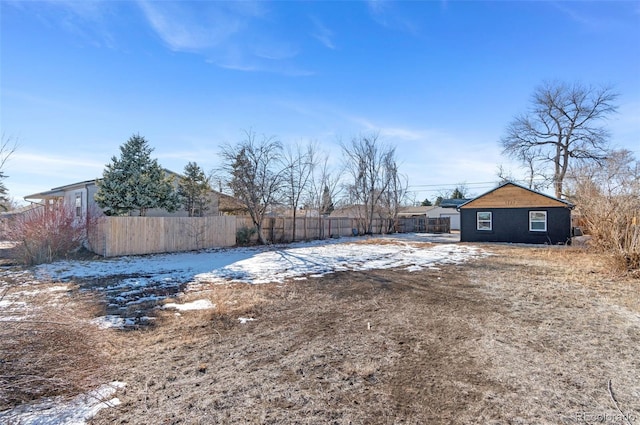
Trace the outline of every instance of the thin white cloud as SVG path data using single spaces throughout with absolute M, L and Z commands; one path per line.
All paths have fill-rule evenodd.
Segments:
M 415 35 L 418 33 L 418 27 L 413 18 L 403 13 L 398 9 L 398 5 L 403 3 L 392 2 L 385 0 L 371 0 L 367 3 L 371 18 L 377 23 L 382 26 L 389 29 L 400 31 Z
M 5 4 L 25 10 L 33 10 L 38 18 L 48 26 L 61 28 L 65 31 L 74 35 L 80 43 L 92 45 L 96 47 L 106 47 L 112 49 L 118 48 L 116 37 L 107 24 L 107 18 L 113 14 L 113 8 L 118 7 L 117 2 L 96 1 L 50 0 L 48 1 L 10 1 Z
M 295 41 L 285 39 L 278 35 L 277 22 L 265 18 L 268 14 L 262 3 L 242 2 L 163 2 L 140 0 L 138 4 L 150 26 L 167 47 L 174 51 L 194 53 L 204 56 L 207 62 L 223 68 L 247 72 L 270 72 L 288 75 L 308 75 L 311 73 L 296 66 L 292 61 L 301 52 Z
M 618 27 L 620 23 L 613 19 L 602 14 L 590 13 L 585 10 L 578 10 L 582 7 L 591 5 L 587 2 L 583 3 L 579 2 L 551 2 L 551 5 L 560 11 L 572 21 L 573 21 L 592 31 L 600 31 Z M 594 4 L 598 4 L 596 1 Z
M 174 2 L 163 2 L 139 1 L 138 4 L 153 29 L 172 51 L 196 51 L 216 47 L 246 26 L 246 20 L 240 16 L 228 12 L 222 7 L 217 7 L 222 3 L 214 2 L 204 11 L 199 8 L 187 7 L 195 4 L 185 4 Z
M 392 139 L 398 139 L 406 141 L 412 141 L 423 140 L 431 136 L 431 133 L 424 130 L 418 130 L 400 127 L 378 125 L 364 118 L 358 117 L 350 117 L 351 121 L 362 127 L 365 132 L 377 132 L 381 137 Z
M 582 14 L 578 12 L 573 8 L 567 6 L 559 2 L 552 2 L 551 4 L 556 8 L 561 11 L 572 20 L 576 22 L 584 25 L 590 27 L 596 26 L 596 21 L 592 18 Z
M 67 156 L 58 156 L 47 154 L 43 154 L 17 151 L 11 157 L 11 168 L 29 172 L 36 174 L 48 175 L 51 173 L 58 175 L 64 173 L 69 174 L 70 169 L 81 171 L 79 170 L 97 170 L 101 171 L 104 167 L 105 163 L 89 158 L 80 158 L 76 155 L 71 153 Z
M 8 177 L 6 183 L 12 197 L 19 201 L 25 196 L 68 184 L 85 181 L 100 177 L 106 164 L 86 156 L 81 156 L 76 153 L 72 152 L 65 156 L 31 152 L 19 150 L 14 153 L 6 166 L 6 173 Z
M 327 27 L 316 17 L 311 17 L 314 28 L 311 34 L 315 38 L 323 45 L 328 48 L 332 50 L 337 49 L 333 41 L 333 32 Z
M 257 57 L 276 61 L 293 58 L 298 55 L 300 49 L 292 43 L 288 42 L 279 42 L 275 40 L 262 39 L 254 45 L 253 52 Z

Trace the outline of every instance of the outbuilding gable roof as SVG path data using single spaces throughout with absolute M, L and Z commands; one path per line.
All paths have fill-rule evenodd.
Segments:
M 534 190 L 512 182 L 505 182 L 495 188 L 464 203 L 457 207 L 458 210 L 468 208 L 530 208 L 553 207 L 562 207 L 571 209 L 575 206 L 568 202 Z
M 65 192 L 75 189 L 81 188 L 85 188 L 92 185 L 96 185 L 97 180 L 98 182 L 102 178 L 95 178 L 97 179 L 88 180 L 69 184 L 53 188 L 51 190 L 33 194 L 24 197 L 25 200 L 40 200 L 50 198 L 64 197 Z M 180 174 L 168 169 L 163 169 L 167 175 L 171 175 L 175 177 L 181 177 Z
M 66 191 L 71 190 L 77 188 L 85 187 L 88 185 L 95 184 L 95 180 L 86 180 L 88 181 L 78 182 L 50 189 L 51 190 L 29 195 L 24 197 L 25 200 L 29 200 L 33 199 L 36 200 L 40 200 L 50 198 L 63 197 Z

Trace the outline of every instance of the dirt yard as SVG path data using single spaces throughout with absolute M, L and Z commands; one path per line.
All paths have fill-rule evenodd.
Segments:
M 127 382 L 127 388 L 118 393 L 122 405 L 101 411 L 90 424 L 450 424 L 640 424 L 640 282 L 610 275 L 599 258 L 569 247 L 544 248 L 486 245 L 491 256 L 468 263 L 412 272 L 395 270 L 338 273 L 315 279 L 291 281 L 283 285 L 215 285 L 192 299 L 207 297 L 218 306 L 216 310 L 185 312 L 163 311 L 152 328 L 129 331 L 104 330 L 115 351 L 109 379 Z M 241 324 L 240 317 L 256 319 Z

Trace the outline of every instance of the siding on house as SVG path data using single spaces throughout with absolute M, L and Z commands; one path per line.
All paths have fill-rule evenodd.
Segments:
M 461 209 L 461 242 L 499 242 L 545 244 L 565 244 L 571 239 L 571 217 L 568 209 L 560 207 L 553 208 L 545 207 L 538 208 L 471 208 Z M 547 211 L 547 231 L 529 231 L 529 215 L 530 211 Z M 477 230 L 477 212 L 492 212 L 492 230 Z
M 491 191 L 477 197 L 461 205 L 459 209 L 476 208 L 529 208 L 552 207 L 560 207 L 565 208 L 571 205 L 566 202 L 512 183 L 507 183 Z
M 571 214 L 572 204 L 532 190 L 516 184 L 508 182 L 459 206 L 461 222 L 461 242 L 500 242 L 546 244 L 562 244 L 571 242 Z M 532 226 L 531 213 L 540 212 L 545 218 L 544 223 L 540 222 Z M 480 217 L 490 217 L 490 220 L 480 220 Z M 481 226 L 478 221 L 484 221 Z
M 27 196 L 23 199 L 27 201 L 45 206 L 49 203 L 62 201 L 65 205 L 74 209 L 78 218 L 87 217 L 87 211 L 91 215 L 99 216 L 103 214 L 102 210 L 95 201 L 94 196 L 98 191 L 98 187 L 95 179 L 54 188 L 48 191 Z M 214 216 L 226 214 L 242 214 L 246 212 L 246 207 L 237 199 L 213 190 L 209 192 L 209 199 L 208 208 L 204 215 L 207 216 Z M 188 217 L 188 212 L 181 208 L 177 211 L 170 213 L 163 209 L 155 208 L 147 210 L 146 216 L 151 217 Z M 167 173 L 176 177 L 175 184 L 180 175 L 165 169 Z M 140 213 L 138 210 L 132 210 L 129 215 L 136 216 Z

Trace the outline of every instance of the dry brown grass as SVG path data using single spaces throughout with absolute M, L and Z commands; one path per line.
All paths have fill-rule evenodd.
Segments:
M 399 241 L 395 240 L 388 239 L 376 237 L 365 239 L 360 239 L 353 242 L 355 244 L 370 245 L 368 244 L 381 245 L 399 245 Z M 420 242 L 412 241 L 411 245 L 416 248 L 428 248 L 434 246 L 434 243 L 426 242 Z
M 91 424 L 209 424 L 213 423 L 262 424 L 400 424 L 562 424 L 593 423 L 599 414 L 623 423 L 609 391 L 609 382 L 618 407 L 635 423 L 640 421 L 640 366 L 637 348 L 640 344 L 640 294 L 637 281 L 613 272 L 602 257 L 575 247 L 541 247 L 489 244 L 480 246 L 493 254 L 476 261 L 414 272 L 395 270 L 338 273 L 304 281 L 290 281 L 282 285 L 211 285 L 174 301 L 183 302 L 206 298 L 216 305 L 215 310 L 191 311 L 159 310 L 155 326 L 127 331 L 103 330 L 96 337 L 112 343 L 96 361 L 108 364 L 106 370 L 87 360 L 88 381 L 100 375 L 101 383 L 118 380 L 128 384 L 118 395 L 123 404 L 100 412 Z M 92 344 L 92 331 L 77 325 L 85 344 Z M 69 340 L 71 354 L 79 353 L 80 341 Z M 238 317 L 250 317 L 257 320 L 241 324 Z M 49 377 L 47 367 L 33 373 Z M 93 314 L 87 306 L 85 320 Z M 76 301 L 90 307 L 90 301 Z
M 45 284 L 33 287 L 21 294 L 19 304 L 11 312 L 10 317 L 1 317 L 0 336 L 0 410 L 43 397 L 54 396 L 70 397 L 93 389 L 103 383 L 110 363 L 111 348 L 107 336 L 89 321 L 97 314 L 97 308 L 92 299 L 75 294 L 71 297 L 69 292 Z M 13 294 L 10 290 L 5 292 L 5 301 L 10 300 Z M 11 288 L 16 290 L 25 288 Z
M 578 248 L 485 245 L 493 256 L 465 264 L 415 272 L 396 270 L 339 273 L 305 281 L 291 281 L 283 285 L 231 285 L 209 287 L 205 295 L 220 308 L 216 311 L 184 313 L 178 316 L 165 311 L 154 329 L 127 334 L 128 346 L 118 355 L 119 371 L 111 378 L 129 382 L 121 396 L 122 406 L 100 412 L 93 424 L 189 423 L 319 424 L 324 423 L 381 424 L 487 424 L 510 423 L 565 424 L 585 423 L 579 418 L 618 414 L 606 387 L 610 380 L 619 407 L 635 421 L 640 420 L 640 366 L 636 350 L 640 342 L 640 293 L 636 282 L 612 273 L 601 258 Z M 254 317 L 256 321 L 241 325 L 237 318 Z

